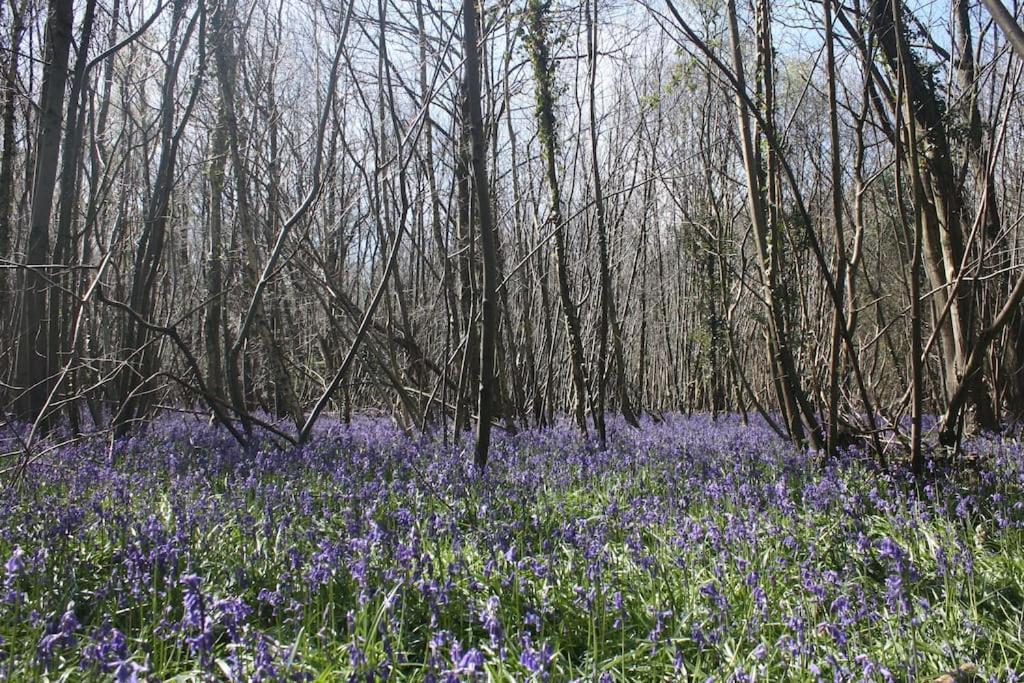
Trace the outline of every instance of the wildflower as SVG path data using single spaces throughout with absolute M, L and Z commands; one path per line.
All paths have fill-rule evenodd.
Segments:
M 73 647 L 75 642 L 75 633 L 80 625 L 74 611 L 74 603 L 70 603 L 66 610 L 58 621 L 54 622 L 48 627 L 37 648 L 37 658 L 45 667 L 49 667 L 55 653 L 59 650 Z
M 118 662 L 114 670 L 114 677 L 117 683 L 136 683 L 140 680 L 139 675 L 147 672 L 149 668 L 134 661 L 129 660 Z
M 900 574 L 890 574 L 886 579 L 886 601 L 889 608 L 892 612 L 903 613 L 909 611 L 909 606 L 903 588 L 903 580 Z
M 530 646 L 528 641 L 520 655 L 520 663 L 532 674 L 540 674 L 543 670 L 543 664 L 539 652 Z
M 655 612 L 655 622 L 654 626 L 648 635 L 648 639 L 653 642 L 656 642 L 661 639 L 665 629 L 666 621 L 672 618 L 673 614 L 672 610 L 665 610 Z
M 456 669 L 458 673 L 463 673 L 472 674 L 477 672 L 483 668 L 485 660 L 483 653 L 475 648 L 471 648 L 464 654 L 459 659 Z
M 481 616 L 481 620 L 485 629 L 488 633 L 492 646 L 503 652 L 504 630 L 498 614 L 500 606 L 500 599 L 496 596 L 492 596 L 488 600 Z
M 190 651 L 195 655 L 198 655 L 203 666 L 209 666 L 211 662 L 211 652 L 214 641 L 214 635 L 211 621 L 207 616 L 204 598 L 200 590 L 201 579 L 196 575 L 190 574 L 182 577 L 181 582 L 186 588 L 183 596 L 184 614 L 182 621 L 182 625 L 186 631 L 192 633 L 185 639 Z
M 182 577 L 181 582 L 186 588 L 184 592 L 183 600 L 185 612 L 183 622 L 187 627 L 196 628 L 202 628 L 205 620 L 203 597 L 199 589 L 202 580 L 196 575 L 190 574 Z
M 240 636 L 242 627 L 252 611 L 241 598 L 227 598 L 216 601 L 213 606 L 213 609 L 220 614 L 222 623 L 226 629 L 231 639 L 237 642 Z
M 278 671 L 275 665 L 275 653 L 272 640 L 265 635 L 260 633 L 255 635 L 256 643 L 253 665 L 254 669 L 253 681 L 275 681 L 279 679 Z
M 13 551 L 12 554 L 5 564 L 5 570 L 8 577 L 11 578 L 17 577 L 25 569 L 24 556 L 24 552 L 20 546 L 16 546 Z

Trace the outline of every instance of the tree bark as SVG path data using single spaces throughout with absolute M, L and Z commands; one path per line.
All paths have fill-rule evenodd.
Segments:
M 0 259 L 11 259 L 12 230 L 14 207 L 14 170 L 15 160 L 18 155 L 15 138 L 16 106 L 16 92 L 21 41 L 25 31 L 24 15 L 27 10 L 27 0 L 23 0 L 17 8 L 11 3 L 10 34 L 9 50 L 3 68 L 4 90 L 2 110 L 3 150 L 0 159 Z M 8 269 L 0 266 L 0 310 L 9 310 L 10 293 L 8 289 Z
M 998 429 L 998 420 L 983 372 L 964 374 L 974 342 L 973 289 L 971 282 L 961 276 L 966 246 L 962 223 L 963 193 L 953 166 L 949 137 L 943 115 L 943 108 L 933 85 L 924 74 L 911 53 L 901 22 L 895 20 L 905 12 L 902 0 L 877 0 L 872 4 L 870 19 L 887 64 L 894 73 L 901 73 L 906 103 L 903 114 L 905 119 L 913 118 L 915 137 L 908 144 L 904 154 L 906 164 L 916 163 L 920 179 L 915 200 L 923 211 L 923 237 L 924 263 L 938 310 L 948 310 L 948 317 L 938 321 L 945 373 L 945 396 L 948 407 L 964 376 L 970 378 L 966 390 L 975 421 L 980 428 Z M 943 427 L 942 437 L 947 446 L 958 430 Z M 958 424 L 962 414 L 958 411 L 952 417 Z M 909 145 L 915 146 L 912 154 Z
M 474 461 L 477 468 L 482 472 L 488 460 L 493 402 L 495 349 L 497 337 L 497 308 L 496 287 L 497 266 L 495 230 L 491 209 L 490 190 L 486 165 L 486 149 L 483 118 L 481 109 L 480 54 L 476 0 L 463 0 L 463 27 L 465 102 L 466 122 L 469 126 L 472 152 L 471 161 L 474 195 L 476 199 L 482 260 L 483 264 L 481 302 L 481 338 L 479 399 L 477 428 Z
M 546 3 L 542 0 L 530 0 L 528 4 L 528 46 L 536 80 L 536 111 L 545 175 L 549 187 L 550 209 L 549 224 L 554 228 L 555 254 L 559 294 L 569 346 L 572 379 L 575 395 L 574 413 L 578 428 L 582 433 L 587 434 L 586 411 L 588 395 L 582 339 L 578 312 L 572 293 L 567 255 L 560 185 L 556 167 L 558 146 L 553 93 L 554 70 L 550 60 L 547 31 Z
M 781 247 L 781 236 L 774 221 L 770 220 L 762 198 L 759 166 L 749 119 L 746 99 L 741 93 L 745 91 L 744 66 L 734 0 L 728 0 L 727 6 L 733 71 L 738 82 L 736 100 L 741 146 L 748 189 L 748 210 L 754 229 L 760 261 L 764 296 L 769 310 L 767 344 L 780 404 L 787 421 L 787 429 L 794 440 L 802 442 L 809 438 L 814 446 L 817 441 L 818 426 L 799 381 L 786 324 L 786 312 L 777 272 L 778 251 Z
M 597 393 L 597 409 L 595 419 L 599 438 L 603 447 L 607 442 L 605 419 L 609 331 L 611 335 L 612 356 L 611 363 L 616 375 L 615 386 L 618 390 L 619 409 L 627 423 L 635 427 L 639 426 L 628 395 L 620 327 L 616 309 L 614 291 L 608 253 L 607 221 L 600 168 L 598 127 L 596 109 L 596 89 L 598 40 L 597 1 L 593 5 L 593 16 L 589 0 L 584 8 L 586 16 L 588 67 L 588 101 L 592 174 L 594 186 L 594 196 L 599 257 L 600 299 L 600 318 L 598 332 L 598 357 L 596 373 Z
M 47 325 L 47 297 L 49 278 L 43 267 L 48 261 L 50 249 L 49 230 L 62 134 L 63 106 L 72 33 L 73 0 L 52 0 L 46 26 L 46 59 L 39 107 L 40 117 L 36 140 L 36 156 L 33 176 L 30 223 L 23 281 L 20 341 L 18 352 L 18 377 L 22 392 L 15 404 L 16 414 L 23 419 L 33 421 L 37 419 L 47 400 L 52 372 Z

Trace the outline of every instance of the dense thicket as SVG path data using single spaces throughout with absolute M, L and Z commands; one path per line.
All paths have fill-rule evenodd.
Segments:
M 918 5 L 897 0 L 805 2 L 783 10 L 767 0 L 719 3 L 511 0 L 447 3 L 424 0 L 54 0 L 11 0 L 0 5 L 3 143 L 0 165 L 0 404 L 10 416 L 46 428 L 60 418 L 76 429 L 127 428 L 169 407 L 206 410 L 243 440 L 251 425 L 273 422 L 283 439 L 304 440 L 322 412 L 389 411 L 411 429 L 433 424 L 460 430 L 482 421 L 477 463 L 485 463 L 488 426 L 544 425 L 564 411 L 603 440 L 605 412 L 634 416 L 671 410 L 762 413 L 776 430 L 810 446 L 834 449 L 857 437 L 874 447 L 902 443 L 921 465 L 922 414 L 939 414 L 938 440 L 951 446 L 967 428 L 1000 429 L 1024 414 L 1023 260 L 1024 180 L 1021 34 L 1015 16 L 995 0 Z

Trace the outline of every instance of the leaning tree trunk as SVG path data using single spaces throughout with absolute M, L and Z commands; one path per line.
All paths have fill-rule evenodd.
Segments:
M 747 101 L 743 94 L 745 90 L 744 67 L 734 0 L 729 0 L 727 5 L 733 70 L 737 81 L 736 103 L 742 153 L 747 183 L 747 205 L 755 236 L 760 261 L 763 290 L 768 308 L 767 341 L 769 359 L 781 408 L 791 437 L 799 443 L 808 438 L 817 441 L 818 426 L 799 381 L 786 322 L 787 315 L 785 297 L 779 282 L 777 251 L 782 239 L 776 221 L 771 220 L 761 192 L 760 167 L 752 133 Z M 776 182 L 770 176 L 767 182 Z
M 945 396 L 947 407 L 954 405 L 955 394 L 966 392 L 968 405 L 979 428 L 998 429 L 998 421 L 983 370 L 970 374 L 966 372 L 972 349 L 975 345 L 972 282 L 961 274 L 967 247 L 963 230 L 963 190 L 958 182 L 952 160 L 950 142 L 943 113 L 944 109 L 934 86 L 926 77 L 914 58 L 899 19 L 905 11 L 901 0 L 877 0 L 872 4 L 870 19 L 886 62 L 892 71 L 900 74 L 906 102 L 903 113 L 905 119 L 912 117 L 917 136 L 908 143 L 917 147 L 912 155 L 909 145 L 904 154 L 905 164 L 916 163 L 920 181 L 917 198 L 923 211 L 923 238 L 924 264 L 938 311 L 948 311 L 947 315 L 938 322 L 945 374 Z M 962 415 L 958 408 L 948 413 L 939 433 L 942 444 L 951 445 L 959 438 Z M 958 389 L 962 378 L 969 378 L 965 390 Z

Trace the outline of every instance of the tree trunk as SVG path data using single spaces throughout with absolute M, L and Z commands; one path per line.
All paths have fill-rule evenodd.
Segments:
M 572 378 L 575 395 L 574 415 L 580 431 L 587 434 L 586 409 L 588 400 L 587 381 L 584 366 L 584 354 L 578 313 L 571 289 L 559 179 L 556 168 L 558 143 L 554 111 L 553 87 L 554 71 L 550 59 L 547 41 L 547 8 L 544 0 L 530 0 L 528 6 L 528 24 L 529 28 L 528 47 L 533 65 L 536 82 L 536 116 L 538 124 L 546 179 L 549 186 L 551 210 L 549 223 L 554 229 L 555 253 L 559 294 L 569 344 Z
M 224 348 L 221 333 L 224 324 L 223 307 L 223 255 L 222 242 L 224 202 L 223 198 L 227 153 L 227 123 L 224 103 L 220 102 L 218 108 L 218 118 L 212 137 L 209 166 L 207 176 L 209 184 L 208 246 L 206 280 L 206 293 L 208 301 L 204 316 L 204 337 L 208 377 L 207 384 L 212 394 L 218 397 L 225 397 L 224 364 L 223 360 Z
M 84 119 L 85 109 L 82 98 L 96 9 L 96 0 L 88 0 L 85 6 L 71 89 L 68 96 L 65 133 L 60 180 L 57 227 L 52 260 L 58 267 L 76 261 L 77 250 L 72 232 L 73 222 L 78 209 L 84 139 Z M 73 350 L 65 346 L 71 337 L 70 330 L 77 313 L 71 294 L 75 286 L 76 272 L 60 268 L 52 273 L 54 285 L 50 289 L 50 311 L 48 348 L 51 368 L 61 367 L 64 356 Z M 73 402 L 68 404 L 68 412 L 73 424 L 77 422 L 77 404 Z
M 22 392 L 15 404 L 16 414 L 25 421 L 40 418 L 48 397 L 52 370 L 47 331 L 47 294 L 49 286 L 48 275 L 42 268 L 49 258 L 49 225 L 51 217 L 62 133 L 63 106 L 72 33 L 73 0 L 52 0 L 46 26 L 46 60 L 43 70 L 43 80 L 39 106 L 40 120 L 37 131 L 35 168 L 33 173 L 30 225 L 23 281 L 20 341 L 18 352 L 18 378 Z
M 18 64 L 22 37 L 25 31 L 24 15 L 27 10 L 27 0 L 23 0 L 18 8 L 11 4 L 10 35 L 9 49 L 3 71 L 4 91 L 2 111 L 3 147 L 0 159 L 0 259 L 11 259 L 12 230 L 14 206 L 14 163 L 18 152 L 15 142 L 16 92 L 18 72 Z M 9 310 L 11 295 L 8 289 L 8 269 L 0 266 L 0 310 Z M 5 368 L 0 368 L 0 376 L 6 377 Z
M 595 417 L 598 433 L 602 446 L 606 445 L 605 409 L 607 381 L 609 330 L 611 334 L 612 355 L 611 362 L 617 377 L 615 384 L 619 392 L 619 408 L 627 423 L 635 427 L 639 426 L 628 396 L 620 328 L 616 308 L 612 278 L 608 255 L 607 222 L 600 169 L 599 148 L 596 107 L 596 88 L 598 37 L 597 4 L 595 0 L 592 15 L 589 1 L 584 8 L 588 38 L 588 100 L 592 173 L 594 185 L 594 196 L 599 257 L 599 274 L 601 286 L 598 355 L 596 374 L 597 392 L 597 411 Z
M 771 221 L 761 193 L 760 170 L 749 119 L 746 99 L 738 92 L 736 100 L 741 146 L 748 189 L 748 210 L 754 230 L 760 260 L 763 292 L 768 308 L 767 343 L 770 364 L 780 404 L 791 437 L 799 443 L 810 437 L 812 445 L 817 441 L 818 426 L 798 378 L 787 329 L 784 296 L 778 280 L 778 251 L 781 247 L 781 236 L 776 221 Z M 728 0 L 727 6 L 733 67 L 739 90 L 745 90 L 744 66 L 734 0 Z M 767 182 L 775 182 L 770 176 Z
M 497 309 L 496 288 L 497 262 L 486 160 L 486 148 L 481 104 L 480 68 L 477 6 L 475 0 L 463 0 L 463 40 L 465 59 L 464 71 L 466 124 L 470 127 L 472 177 L 479 221 L 479 231 L 483 265 L 481 301 L 481 351 L 478 418 L 474 462 L 480 472 L 486 466 L 489 450 L 493 400 L 495 350 L 497 335 Z
M 211 16 L 211 24 L 215 48 L 214 52 L 222 107 L 226 113 L 226 129 L 236 193 L 238 228 L 243 240 L 245 259 L 242 270 L 242 279 L 248 290 L 258 297 L 257 290 L 260 276 L 259 255 L 255 237 L 256 226 L 250 204 L 248 174 L 243 157 L 243 146 L 237 113 L 235 80 L 234 23 L 236 5 L 234 0 L 219 0 Z M 261 349 L 268 364 L 275 388 L 284 405 L 283 412 L 291 418 L 297 429 L 301 430 L 305 422 L 281 348 L 275 341 L 262 301 L 257 297 L 251 304 L 229 354 L 227 371 L 230 382 L 236 373 L 238 358 L 244 346 L 249 328 L 255 328 Z
M 186 49 L 195 25 L 196 17 L 188 26 L 183 37 L 179 37 L 179 30 L 184 14 L 185 0 L 174 0 L 171 34 L 168 44 L 162 88 L 162 108 L 159 121 L 160 155 L 156 178 L 146 210 L 144 225 L 136 248 L 129 305 L 138 316 L 147 319 L 153 315 L 157 280 L 162 263 L 170 220 L 171 202 L 180 137 L 191 110 L 187 109 L 176 130 L 174 122 L 177 77 L 180 68 L 179 51 Z M 126 321 L 124 336 L 125 367 L 121 371 L 120 394 L 121 404 L 114 419 L 118 434 L 124 434 L 136 420 L 147 414 L 155 399 L 152 378 L 157 362 L 150 329 L 132 317 Z
M 947 406 L 951 401 L 965 373 L 969 355 L 974 344 L 973 289 L 970 279 L 960 277 L 966 249 L 962 223 L 963 194 L 955 173 L 942 106 L 933 86 L 915 60 L 901 26 L 895 21 L 905 13 L 901 0 L 877 0 L 872 5 L 870 17 L 886 62 L 893 73 L 901 73 L 906 103 L 903 114 L 906 119 L 912 117 L 917 136 L 906 146 L 915 145 L 914 155 L 906 148 L 904 155 L 906 164 L 917 163 L 920 179 L 918 196 L 914 198 L 923 211 L 923 238 L 924 264 L 939 312 L 948 310 L 948 315 L 939 322 L 941 347 L 946 372 L 944 386 Z M 983 372 L 972 373 L 966 392 L 973 417 L 979 427 L 986 429 L 998 429 L 998 420 Z M 941 436 L 943 443 L 950 445 L 956 440 L 962 415 L 959 410 L 950 415 L 952 423 L 943 425 Z

